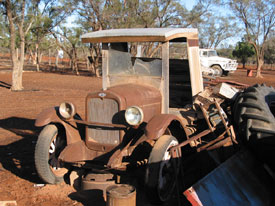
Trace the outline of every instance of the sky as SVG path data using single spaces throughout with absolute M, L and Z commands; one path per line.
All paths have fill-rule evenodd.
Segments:
M 191 10 L 194 5 L 195 5 L 196 1 L 197 0 L 180 0 L 181 4 L 182 2 L 184 6 L 185 4 L 185 7 L 189 10 Z

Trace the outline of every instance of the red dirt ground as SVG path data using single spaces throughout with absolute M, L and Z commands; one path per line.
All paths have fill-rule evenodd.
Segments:
M 81 116 L 84 116 L 84 102 L 87 93 L 97 90 L 101 88 L 101 79 L 93 77 L 36 72 L 24 72 L 23 77 L 23 85 L 25 90 L 21 92 L 11 92 L 9 88 L 11 84 L 11 72 L 4 72 L 0 70 L 0 201 L 11 200 L 16 200 L 18 205 L 26 205 L 30 206 L 39 205 L 47 206 L 54 205 L 84 205 L 93 204 L 86 200 L 83 193 L 78 193 L 74 188 L 67 184 L 63 183 L 59 185 L 47 185 L 43 187 L 36 187 L 41 181 L 37 176 L 34 166 L 33 154 L 36 140 L 39 129 L 34 127 L 34 122 L 36 117 L 43 109 L 58 105 L 64 101 L 70 101 L 77 105 L 77 109 Z M 239 70 L 228 77 L 222 77 L 222 79 L 228 79 L 252 85 L 256 83 L 265 83 L 271 86 L 275 86 L 275 71 L 263 71 L 264 79 L 258 79 L 246 76 L 246 70 Z

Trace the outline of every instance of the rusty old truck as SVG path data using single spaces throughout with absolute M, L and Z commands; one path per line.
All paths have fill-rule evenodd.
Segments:
M 121 175 L 135 171 L 135 168 L 141 168 L 144 172 L 141 178 L 147 191 L 149 191 L 150 197 L 158 201 L 165 201 L 169 199 L 176 184 L 176 178 L 179 171 L 178 166 L 181 155 L 187 156 L 191 153 L 231 145 L 236 142 L 233 127 L 229 123 L 226 113 L 220 106 L 222 99 L 211 97 L 211 92 L 205 93 L 199 59 L 199 42 L 197 29 L 187 28 L 142 28 L 138 29 L 123 29 L 103 30 L 85 34 L 81 37 L 83 43 L 99 44 L 102 51 L 102 90 L 87 94 L 86 100 L 85 117 L 81 117 L 76 112 L 78 106 L 68 102 L 63 102 L 57 107 L 46 109 L 36 118 L 35 126 L 44 127 L 38 138 L 35 150 L 35 165 L 40 178 L 47 183 L 54 184 L 63 181 L 65 174 L 72 169 L 79 168 L 87 172 L 83 174 L 84 185 L 99 180 L 96 185 L 105 188 L 112 182 L 118 183 Z M 172 53 L 181 49 L 186 49 L 185 57 Z

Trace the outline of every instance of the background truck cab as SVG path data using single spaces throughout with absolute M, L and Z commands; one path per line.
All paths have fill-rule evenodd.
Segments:
M 218 55 L 215 49 L 201 49 L 199 50 L 201 66 L 206 68 L 210 68 L 214 69 L 217 76 L 226 75 L 228 75 L 229 72 L 234 72 L 237 68 L 238 64 L 236 60 L 232 60 L 228 58 L 220 57 Z

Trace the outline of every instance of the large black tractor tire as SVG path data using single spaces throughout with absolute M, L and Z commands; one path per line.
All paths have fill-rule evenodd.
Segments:
M 274 116 L 275 89 L 264 85 L 255 85 L 255 86 L 247 88 L 244 92 L 240 94 L 235 103 L 233 109 L 234 121 L 238 131 L 238 141 L 248 146 L 256 157 L 264 163 L 266 163 L 275 173 L 275 120 Z
M 233 111 L 234 121 L 241 136 L 245 138 L 244 141 L 253 141 L 262 139 L 270 137 L 275 135 L 275 122 L 274 113 L 272 113 L 271 104 L 275 102 L 275 89 L 272 87 L 268 87 L 264 85 L 258 85 L 258 84 L 248 88 L 242 93 L 238 97 L 234 105 Z M 275 142 L 275 136 L 274 139 Z
M 35 164 L 37 172 L 40 178 L 45 182 L 51 184 L 57 184 L 63 181 L 64 176 L 68 170 L 59 162 L 58 157 L 66 145 L 66 141 L 65 137 L 58 133 L 58 128 L 54 125 L 50 124 L 50 125 L 45 126 L 39 135 L 38 138 L 35 149 Z
M 146 192 L 151 202 L 158 203 L 164 202 L 170 199 L 175 187 L 176 183 L 176 177 L 178 173 L 179 165 L 179 160 L 172 158 L 169 153 L 169 149 L 174 146 L 178 145 L 178 141 L 175 137 L 168 135 L 162 135 L 156 142 L 150 154 L 146 171 L 145 178 L 145 182 Z

